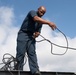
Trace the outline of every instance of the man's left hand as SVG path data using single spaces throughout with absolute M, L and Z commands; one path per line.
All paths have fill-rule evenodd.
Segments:
M 41 34 L 39 32 L 35 32 L 33 35 L 33 38 L 35 38 L 39 36 Z

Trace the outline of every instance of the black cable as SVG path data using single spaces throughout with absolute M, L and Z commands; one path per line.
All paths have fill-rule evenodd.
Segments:
M 9 70 L 13 70 L 14 66 L 11 65 L 12 62 L 16 62 L 15 58 L 11 55 L 11 54 L 7 53 L 3 55 L 2 63 L 3 61 L 2 65 L 3 64 L 5 65 L 1 68 L 0 69 L 0 70 L 7 71 L 12 75 L 15 75 Z M 8 55 L 11 57 L 6 57 Z M 6 62 L 6 60 L 7 60 L 7 61 Z M 0 64 L 1 65 L 1 62 Z
M 3 57 L 2 61 L 4 65 L 1 69 L 2 70 L 13 70 L 14 68 L 14 66 L 11 66 L 13 65 L 15 65 L 16 61 L 16 60 L 11 54 L 7 53 L 3 55 Z M 11 57 L 6 57 L 8 55 Z M 13 64 L 11 65 L 11 64 L 13 61 Z M 1 64 L 0 63 L 0 65 L 1 65 Z
M 53 45 L 64 48 L 64 47 L 51 42 L 51 41 L 45 38 L 41 35 L 40 36 L 45 39 L 38 41 L 36 42 L 39 42 L 46 41 L 50 43 L 51 45 L 51 53 L 54 55 L 63 55 L 67 52 L 67 48 L 66 51 L 64 53 L 60 54 L 53 53 Z
M 54 55 L 62 55 L 67 54 L 65 53 L 69 50 L 68 49 L 76 50 L 76 48 L 68 47 L 68 40 L 66 36 L 62 31 L 57 28 L 56 29 L 61 33 L 62 33 L 65 38 L 66 42 L 66 47 L 64 46 L 59 45 L 52 42 L 41 35 L 40 35 L 43 39 L 39 41 L 36 42 L 39 42 L 46 41 L 50 43 L 51 45 L 51 53 Z M 66 48 L 66 51 L 64 53 L 60 54 L 53 53 L 53 45 L 61 48 Z

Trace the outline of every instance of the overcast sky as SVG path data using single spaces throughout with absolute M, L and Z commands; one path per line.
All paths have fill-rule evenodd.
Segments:
M 58 28 L 66 35 L 69 43 L 69 47 L 72 47 L 76 48 L 76 17 L 76 0 L 45 0 L 46 1 L 37 0 L 33 1 L 35 0 L 0 0 L 0 63 L 2 62 L 2 58 L 5 53 L 9 53 L 13 55 L 15 58 L 16 52 L 16 41 L 18 30 L 19 30 L 22 23 L 25 17 L 30 10 L 37 10 L 38 7 L 42 5 L 44 5 L 46 7 L 47 11 L 45 15 L 43 17 L 44 19 L 49 20 L 55 23 Z M 51 44 L 50 44 L 46 41 L 35 44 L 37 45 L 36 46 L 36 50 L 38 59 L 38 63 L 41 71 L 47 71 L 70 72 L 76 72 L 76 55 L 76 51 L 74 50 L 68 49 L 67 53 L 64 55 L 55 55 L 51 54 Z M 54 43 L 58 44 L 59 45 L 66 46 L 66 41 L 63 35 L 59 32 L 57 30 L 53 31 L 52 31 L 50 27 L 46 25 L 43 25 L 43 27 L 41 33 L 44 37 L 48 39 Z M 65 53 L 66 49 L 59 48 L 55 46 L 53 46 L 53 52 L 59 54 Z M 27 71 L 29 70 L 28 63 L 24 66 L 24 70 Z M 40 36 L 36 39 L 38 40 L 43 39 Z

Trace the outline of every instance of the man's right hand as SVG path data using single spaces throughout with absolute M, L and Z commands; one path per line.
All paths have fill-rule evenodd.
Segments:
M 55 30 L 57 28 L 55 24 L 53 22 L 49 22 L 48 25 L 53 29 L 51 30 Z

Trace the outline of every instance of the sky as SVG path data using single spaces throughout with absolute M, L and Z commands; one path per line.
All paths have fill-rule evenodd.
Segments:
M 0 64 L 2 61 L 3 56 L 5 53 L 9 53 L 12 54 L 15 58 L 16 52 L 16 43 L 17 34 L 23 21 L 27 14 L 30 10 L 37 10 L 39 6 L 45 6 L 47 11 L 45 15 L 42 18 L 50 21 L 55 23 L 57 27 L 58 28 L 65 34 L 68 40 L 69 46 L 70 47 L 76 48 L 76 34 L 75 30 L 76 26 L 76 0 L 43 0 L 45 1 L 41 0 L 0 0 Z M 65 55 L 54 55 L 51 53 L 51 49 L 50 47 L 51 45 L 46 41 L 42 41 L 44 42 L 37 43 L 36 46 L 36 50 L 38 61 L 39 67 L 41 71 L 46 71 L 63 72 L 76 72 L 76 68 L 75 63 L 76 65 L 76 60 L 75 55 L 76 57 L 76 51 L 69 48 Z M 66 41 L 64 37 L 58 30 L 54 30 L 54 31 L 47 25 L 44 24 L 41 31 L 41 35 L 48 39 L 54 43 L 59 45 L 66 46 Z M 66 50 L 67 49 L 58 48 L 60 47 L 53 46 L 53 52 L 57 54 L 61 54 L 65 52 Z M 28 60 L 26 64 L 24 67 L 24 71 L 28 71 L 29 69 L 28 64 Z M 35 40 L 41 40 L 42 38 L 40 36 Z M 0 66 L 2 66 L 1 64 Z

